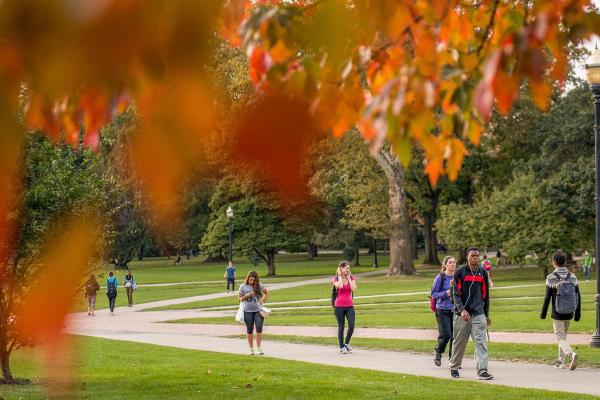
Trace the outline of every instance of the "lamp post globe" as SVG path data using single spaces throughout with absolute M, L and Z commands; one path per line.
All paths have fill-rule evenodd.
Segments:
M 600 269 L 599 265 L 600 245 L 600 51 L 597 45 L 585 65 L 588 79 L 594 99 L 594 123 L 595 145 L 595 189 L 596 193 L 595 198 L 596 223 L 595 248 L 596 287 L 595 304 L 596 317 L 595 326 L 595 330 L 590 343 L 591 347 L 600 348 Z

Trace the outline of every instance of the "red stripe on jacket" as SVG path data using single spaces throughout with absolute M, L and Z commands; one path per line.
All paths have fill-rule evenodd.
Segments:
M 462 279 L 466 282 L 478 282 L 482 284 L 482 298 L 485 299 L 487 295 L 487 286 L 482 276 L 476 275 L 467 275 Z

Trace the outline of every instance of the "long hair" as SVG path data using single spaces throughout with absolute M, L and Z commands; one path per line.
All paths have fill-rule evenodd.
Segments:
M 262 296 L 262 290 L 261 290 L 259 278 L 257 272 L 252 270 L 253 271 L 249 271 L 246 277 L 245 284 L 249 286 L 249 278 L 253 276 L 255 284 L 253 289 L 258 299 Z
M 441 270 L 440 272 L 445 272 L 447 262 L 451 259 L 452 259 L 456 258 L 452 256 L 445 256 L 443 260 Z

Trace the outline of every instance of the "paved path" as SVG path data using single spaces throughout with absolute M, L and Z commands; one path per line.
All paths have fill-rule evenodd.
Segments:
M 236 294 L 217 293 L 186 298 L 166 300 L 128 307 L 116 308 L 114 316 L 107 310 L 99 310 L 94 318 L 83 313 L 71 314 L 68 319 L 66 333 L 191 349 L 240 354 L 245 354 L 247 350 L 246 340 L 222 337 L 244 333 L 241 325 L 211 325 L 163 323 L 161 321 L 186 318 L 232 316 L 232 312 L 225 310 L 175 310 L 136 312 L 149 308 L 231 296 Z M 431 356 L 409 353 L 355 349 L 352 355 L 342 355 L 335 349 L 324 346 L 265 341 L 263 347 L 269 357 L 328 365 L 367 369 L 450 379 L 446 359 L 441 369 L 433 365 Z M 491 361 L 490 368 L 496 379 L 483 384 L 500 384 L 517 387 L 534 388 L 600 395 L 599 370 L 579 368 L 575 372 L 559 370 L 547 365 Z M 435 339 L 436 330 L 356 328 L 354 336 L 381 338 L 424 339 Z M 337 328 L 303 326 L 299 327 L 267 326 L 266 333 L 286 335 L 315 336 L 335 336 Z M 543 342 L 554 343 L 553 335 L 544 333 L 521 333 L 491 332 L 491 340 L 501 342 L 539 343 Z M 326 277 L 296 282 L 279 283 L 270 285 L 270 291 L 303 285 L 328 282 L 330 278 Z M 475 380 L 474 363 L 473 359 L 466 359 L 461 370 L 462 379 Z M 588 343 L 588 335 L 568 335 L 571 343 Z M 380 270 L 362 274 L 367 276 L 384 272 Z
M 96 317 L 89 317 L 83 313 L 71 315 L 67 332 L 82 335 L 168 346 L 180 348 L 240 354 L 245 354 L 248 346 L 243 339 L 226 338 L 221 335 L 239 334 L 243 331 L 240 326 L 220 325 L 201 325 L 156 323 L 172 312 L 136 312 L 131 309 L 120 309 L 113 315 L 104 310 L 97 312 Z M 450 379 L 446 359 L 442 368 L 437 368 L 432 364 L 432 356 L 389 351 L 357 350 L 351 355 L 340 355 L 337 350 L 327 346 L 295 344 L 265 341 L 263 347 L 269 357 L 328 365 L 358 368 Z M 501 384 L 511 386 L 565 391 L 600 395 L 599 370 L 579 368 L 575 371 L 559 370 L 547 365 L 490 361 L 490 370 L 496 379 L 484 384 Z M 462 379 L 475 380 L 474 360 L 467 358 L 461 371 Z M 315 327 L 305 327 L 303 331 L 294 333 L 303 335 L 316 334 Z M 267 332 L 275 334 L 283 332 L 285 327 L 274 327 L 267 327 Z M 320 327 L 329 336 L 334 336 L 334 329 Z M 189 317 L 198 311 L 183 310 Z M 356 336 L 363 336 L 363 330 L 356 330 Z M 380 333 L 388 334 L 390 330 L 379 330 Z M 414 330 L 416 334 L 421 334 L 422 330 Z

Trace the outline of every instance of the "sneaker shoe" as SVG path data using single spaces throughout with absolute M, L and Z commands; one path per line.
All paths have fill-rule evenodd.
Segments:
M 441 362 L 442 354 L 436 351 L 435 354 L 434 362 L 437 367 L 441 366 Z
M 249 348 L 249 355 L 254 355 L 255 353 L 253 348 Z
M 263 355 L 264 353 L 261 348 L 262 347 L 258 347 L 255 352 L 256 355 Z
M 451 372 L 451 377 L 454 378 L 458 378 L 460 377 L 459 372 L 457 369 L 451 369 L 450 374 Z
M 486 370 L 482 370 L 478 375 L 478 378 L 476 379 L 483 380 L 492 380 L 493 378 L 493 376 L 489 374 Z
M 569 365 L 569 369 L 572 370 L 574 370 L 577 366 L 578 353 L 572 352 L 571 355 L 571 360 Z
M 555 368 L 564 369 L 566 368 L 566 366 L 562 360 L 557 360 L 555 364 Z
M 340 353 L 343 354 L 347 354 L 349 353 L 347 348 L 345 347 L 341 347 L 340 349 Z
M 344 346 L 348 352 L 348 353 L 352 353 L 352 346 L 349 344 L 345 344 Z

